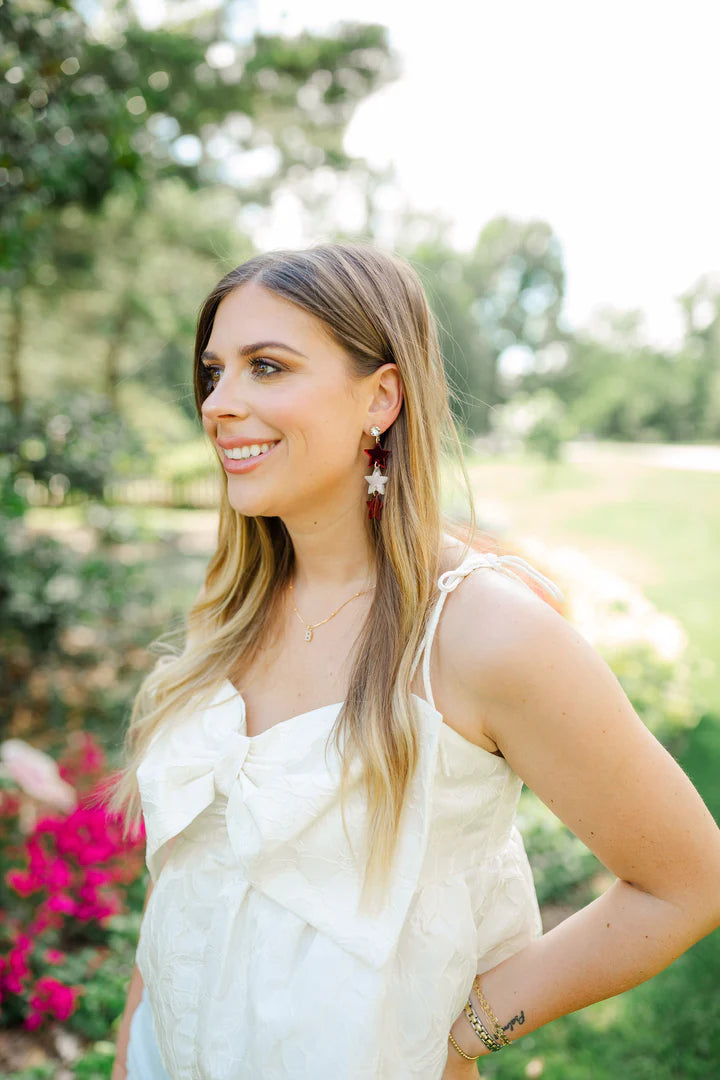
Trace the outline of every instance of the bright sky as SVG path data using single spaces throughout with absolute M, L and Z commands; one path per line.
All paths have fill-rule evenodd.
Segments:
M 393 162 L 404 196 L 418 209 L 435 210 L 453 222 L 452 238 L 458 247 L 471 247 L 484 223 L 499 214 L 548 220 L 563 244 L 568 280 L 565 314 L 572 326 L 587 325 L 598 307 L 640 308 L 645 312 L 648 340 L 673 345 L 681 327 L 675 298 L 705 273 L 720 274 L 720 156 L 717 151 L 717 44 L 720 39 L 720 5 L 713 0 L 583 0 L 445 0 L 438 6 L 411 0 L 257 0 L 246 7 L 247 19 L 264 30 L 296 33 L 303 28 L 327 29 L 342 20 L 384 23 L 404 68 L 401 78 L 361 105 L 347 133 L 346 150 L 381 165 Z M 293 243 L 291 223 L 278 220 L 273 238 L 277 243 Z M 144 4 L 162 6 L 162 0 L 144 0 Z

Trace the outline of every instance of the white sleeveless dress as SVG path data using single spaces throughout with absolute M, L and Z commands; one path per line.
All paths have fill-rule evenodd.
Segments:
M 338 794 L 339 759 L 325 743 L 342 704 L 330 704 L 283 721 L 253 737 L 246 736 L 244 700 L 229 682 L 222 684 L 207 708 L 157 732 L 137 773 L 147 834 L 147 862 L 154 885 L 140 931 L 137 960 L 146 988 L 132 1023 L 128 1054 L 130 1080 L 354 1080 L 440 1080 L 447 1057 L 449 1029 L 462 1008 L 474 977 L 520 949 L 541 933 L 538 904 L 523 843 L 514 822 L 522 782 L 503 759 L 470 742 L 445 723 L 435 707 L 429 677 L 430 648 L 446 595 L 470 572 L 483 566 L 510 572 L 517 565 L 560 599 L 558 587 L 519 557 L 473 553 L 438 581 L 440 592 L 421 651 L 426 699 L 412 695 L 420 736 L 420 760 L 408 794 L 385 904 L 372 918 L 358 910 L 361 876 L 343 831 Z M 354 851 L 361 851 L 364 806 L 350 797 L 345 817 Z

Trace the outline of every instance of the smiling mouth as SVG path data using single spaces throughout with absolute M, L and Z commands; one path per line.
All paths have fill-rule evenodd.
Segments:
M 268 452 L 272 447 L 276 445 L 276 441 L 240 447 L 236 447 L 229 449 L 222 448 L 223 455 L 226 459 L 241 460 L 259 457 Z

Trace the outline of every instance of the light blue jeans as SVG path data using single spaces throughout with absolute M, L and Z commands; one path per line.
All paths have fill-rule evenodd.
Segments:
M 141 999 L 132 1017 L 127 1052 L 127 1080 L 170 1080 L 159 1054 L 151 1013 L 147 997 L 147 991 L 144 986 Z

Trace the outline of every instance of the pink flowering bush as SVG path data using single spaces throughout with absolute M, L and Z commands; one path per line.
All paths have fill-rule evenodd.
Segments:
M 73 808 L 63 810 L 43 802 L 42 793 L 21 788 L 22 776 L 0 776 L 0 1022 L 2 1026 L 19 1025 L 33 1031 L 49 1020 L 63 1022 L 74 1014 L 88 976 L 103 964 L 113 917 L 125 912 L 128 888 L 143 872 L 143 831 L 124 841 L 121 820 L 105 811 L 105 795 L 109 783 L 103 752 L 89 733 L 72 734 L 67 750 L 57 764 L 58 775 L 77 795 Z M 27 815 L 28 800 L 33 804 L 34 813 Z

